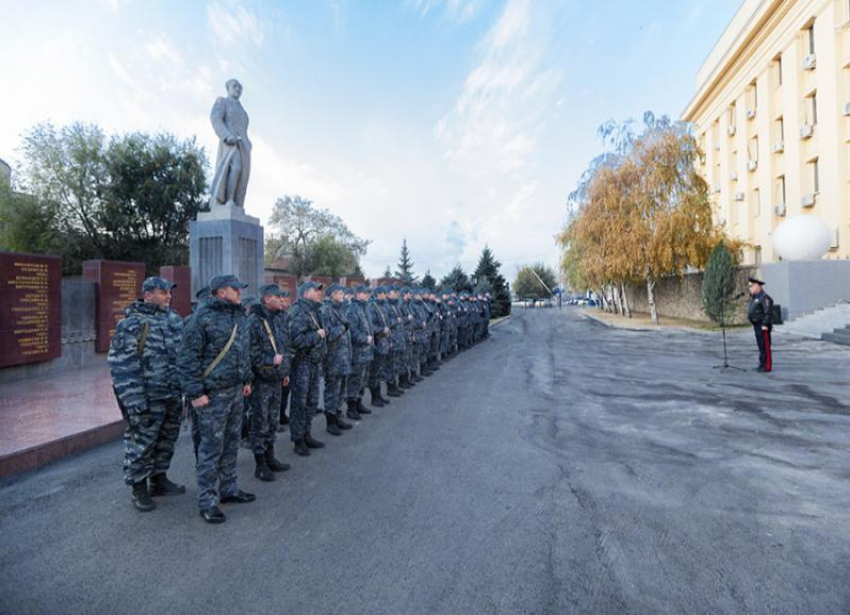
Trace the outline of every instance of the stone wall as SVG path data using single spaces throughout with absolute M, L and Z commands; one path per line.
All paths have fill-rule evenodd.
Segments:
M 0 383 L 42 377 L 58 371 L 83 367 L 105 365 L 106 355 L 95 353 L 95 283 L 85 281 L 79 276 L 62 278 L 62 357 L 49 361 L 17 366 L 0 369 Z
M 702 282 L 703 276 L 701 272 L 660 279 L 655 287 L 655 296 L 658 313 L 661 320 L 665 317 L 698 321 L 711 322 L 702 309 Z M 645 285 L 635 285 L 626 289 L 632 311 L 646 314 L 650 312 Z M 737 292 L 747 292 L 747 278 L 755 274 L 755 267 L 740 267 L 737 274 Z M 737 308 L 731 324 L 745 324 L 748 300 L 744 297 L 736 301 Z

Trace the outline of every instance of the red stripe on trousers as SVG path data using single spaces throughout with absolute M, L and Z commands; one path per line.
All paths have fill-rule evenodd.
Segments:
M 764 330 L 763 333 L 765 342 L 766 354 L 766 370 L 771 372 L 772 366 L 772 359 L 771 346 L 770 333 L 768 330 Z

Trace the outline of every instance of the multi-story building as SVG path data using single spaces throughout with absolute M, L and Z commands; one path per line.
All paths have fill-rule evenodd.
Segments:
M 758 264 L 779 260 L 771 242 L 772 231 L 789 215 L 817 215 L 829 225 L 832 244 L 824 259 L 850 259 L 850 0 L 745 0 L 698 73 L 697 91 L 682 117 L 694 124 L 704 155 L 701 168 L 714 196 L 715 216 L 731 236 L 748 241 L 754 247 L 745 253 L 745 263 Z

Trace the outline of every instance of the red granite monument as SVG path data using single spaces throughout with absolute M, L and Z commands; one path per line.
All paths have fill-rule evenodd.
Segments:
M 57 257 L 18 253 L 0 252 L 0 367 L 47 361 L 61 356 L 62 288 L 61 271 L 61 258 Z
M 95 351 L 101 353 L 108 352 L 117 323 L 124 318 L 124 309 L 141 295 L 141 287 L 145 277 L 145 265 L 141 263 L 100 260 L 92 260 L 83 262 L 83 276 L 86 281 L 95 282 L 96 294 L 96 330 Z
M 192 310 L 191 277 L 191 269 L 187 266 L 164 266 L 160 268 L 160 276 L 178 285 L 172 289 L 172 296 L 171 307 L 180 314 L 184 318 L 191 314 Z

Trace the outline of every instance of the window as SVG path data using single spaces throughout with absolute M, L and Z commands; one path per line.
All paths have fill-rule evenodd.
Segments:
M 774 64 L 775 76 L 776 84 L 777 88 L 783 84 L 783 65 L 782 56 L 781 54 L 775 57 Z
M 806 35 L 808 46 L 808 54 L 816 54 L 815 41 L 815 27 L 813 22 L 806 30 Z
M 757 82 L 753 81 L 750 85 L 748 94 L 749 104 L 748 111 L 754 111 L 758 108 L 758 103 Z
M 762 261 L 762 251 L 761 246 L 755 246 L 754 251 L 754 265 L 759 266 L 761 265 Z
M 775 137 L 777 143 L 783 143 L 785 138 L 784 125 L 784 117 L 779 117 L 775 123 Z
M 785 175 L 780 175 L 782 176 L 777 177 L 775 189 L 776 191 L 776 204 L 781 205 L 786 205 L 786 198 Z
M 753 136 L 750 140 L 748 147 L 748 161 L 758 161 L 759 157 L 759 143 L 758 136 Z
M 810 162 L 810 168 L 812 185 L 814 194 L 819 194 L 819 160 L 816 158 Z
M 817 115 L 817 93 L 813 92 L 811 95 L 805 98 L 803 108 L 804 113 L 803 118 L 803 124 L 816 125 L 818 120 Z
M 760 215 L 760 190 L 757 188 L 753 190 L 752 199 L 752 217 L 756 217 Z

